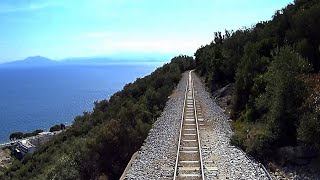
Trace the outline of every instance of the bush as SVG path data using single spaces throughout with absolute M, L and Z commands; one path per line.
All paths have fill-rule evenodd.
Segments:
M 9 138 L 11 140 L 20 139 L 29 137 L 38 135 L 40 133 L 44 131 L 40 129 L 39 129 L 37 130 L 36 130 L 30 133 L 16 132 L 12 133 Z
M 268 127 L 266 127 L 265 123 L 251 123 L 240 121 L 235 121 L 232 125 L 233 129 L 235 132 L 231 138 L 230 144 L 231 142 L 231 144 L 239 147 L 251 155 L 262 159 L 268 158 L 267 156 L 271 154 L 271 148 L 274 137 L 271 131 Z
M 49 130 L 50 132 L 59 131 L 65 129 L 65 125 L 63 124 L 57 124 L 55 125 L 49 128 L 51 129 Z
M 250 130 L 248 131 L 246 140 L 244 141 L 244 145 L 246 148 L 246 152 L 254 156 L 264 159 L 268 158 L 268 155 L 270 155 L 272 151 L 271 147 L 272 147 L 274 139 L 274 136 L 271 130 L 263 123 L 256 123 L 251 125 Z
M 301 120 L 301 123 L 299 124 L 298 131 L 298 139 L 303 142 L 307 144 L 314 144 L 318 146 L 319 149 L 320 147 L 320 130 L 319 132 L 320 126 L 320 112 L 312 112 L 312 110 L 306 113 L 305 113 Z
M 232 126 L 234 133 L 231 138 L 230 142 L 231 144 L 239 147 L 244 150 L 245 150 L 244 142 L 245 142 L 247 136 L 247 132 L 249 128 L 249 125 L 246 123 L 242 121 L 234 121 L 232 124 Z

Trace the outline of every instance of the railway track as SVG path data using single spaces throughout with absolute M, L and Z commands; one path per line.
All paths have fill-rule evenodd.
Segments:
M 199 130 L 204 118 L 202 115 L 201 106 L 196 103 L 194 92 L 193 82 L 191 74 L 193 73 L 190 71 L 184 99 L 184 105 L 183 109 L 182 118 L 179 136 L 178 146 L 175 166 L 174 173 L 174 180 L 193 179 L 204 179 L 204 172 L 200 141 Z
M 227 125 L 227 117 L 223 115 L 223 111 L 214 103 L 209 99 L 210 97 L 201 86 L 201 82 L 191 70 L 188 74 L 184 74 L 183 81 L 180 81 L 177 92 L 171 98 L 166 109 L 167 111 L 158 119 L 145 143 L 141 148 L 132 164 L 128 164 L 128 171 L 123 177 L 126 179 L 139 179 L 188 180 L 192 179 L 196 180 L 205 179 L 211 180 L 222 179 L 271 179 L 264 167 L 253 160 L 247 157 L 245 153 L 235 147 L 228 144 L 229 127 Z

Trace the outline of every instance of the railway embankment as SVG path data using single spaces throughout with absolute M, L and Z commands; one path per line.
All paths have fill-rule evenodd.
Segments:
M 250 158 L 242 151 L 236 147 L 230 145 L 229 141 L 232 134 L 232 130 L 228 121 L 228 116 L 224 114 L 224 110 L 219 107 L 210 97 L 204 86 L 198 77 L 193 72 L 193 80 L 196 104 L 201 107 L 203 119 L 199 130 L 201 145 L 202 156 L 204 163 L 205 179 L 269 179 L 268 174 L 259 163 Z M 127 170 L 124 175 L 125 179 L 172 179 L 174 174 L 179 135 L 184 103 L 185 94 L 188 78 L 188 73 L 184 73 L 180 82 L 170 97 L 162 114 L 153 125 L 146 140 Z M 210 177 L 205 174 L 211 170 Z
M 148 135 L 148 136 L 143 145 L 138 152 L 137 156 L 132 162 L 131 166 L 126 173 L 125 178 L 128 179 L 165 179 L 166 177 L 171 180 L 174 172 L 175 160 L 177 149 L 177 140 L 178 142 L 180 123 L 182 114 L 183 104 L 188 77 L 188 73 L 186 71 L 181 79 L 178 85 L 169 99 L 163 112 L 154 124 Z

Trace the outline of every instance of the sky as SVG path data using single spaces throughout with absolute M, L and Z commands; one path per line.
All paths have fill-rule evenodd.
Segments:
M 150 55 L 173 54 L 177 55 L 181 54 L 192 55 L 201 46 L 211 42 L 216 31 L 235 30 L 245 27 L 250 27 L 259 21 L 270 20 L 275 11 L 284 7 L 294 0 L 0 0 L 0 62 L 23 59 L 29 56 L 41 55 L 53 59 L 61 59 L 75 57 L 108 56 L 123 54 L 146 54 Z

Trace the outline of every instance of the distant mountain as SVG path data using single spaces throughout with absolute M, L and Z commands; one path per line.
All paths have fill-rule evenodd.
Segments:
M 59 63 L 56 61 L 54 61 L 45 57 L 39 56 L 33 56 L 31 57 L 27 57 L 27 58 L 23 60 L 19 60 L 10 62 L 5 62 L 7 63 L 0 64 L 0 67 L 40 67 L 56 65 Z
M 91 65 L 95 66 L 110 65 L 136 65 L 147 64 L 145 65 L 152 64 L 157 64 L 161 65 L 166 62 L 169 62 L 169 55 L 151 54 L 121 54 L 117 55 L 113 55 L 109 57 L 103 57 L 105 56 L 97 57 L 78 57 L 70 58 L 59 60 L 52 60 L 48 58 L 40 56 L 32 56 L 27 58 L 23 60 L 19 60 L 0 64 L 0 68 L 3 67 L 7 68 L 8 67 L 12 68 L 33 67 L 41 67 L 71 65 Z

